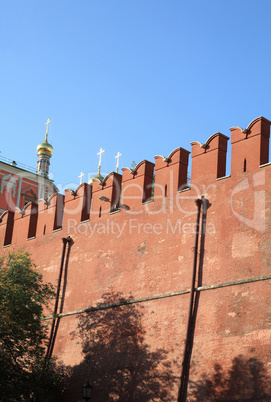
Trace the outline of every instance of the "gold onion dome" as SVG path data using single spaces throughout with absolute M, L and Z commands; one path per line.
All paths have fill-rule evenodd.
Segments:
M 46 134 L 45 141 L 41 143 L 37 146 L 37 153 L 38 155 L 42 154 L 46 154 L 50 156 L 51 158 L 53 151 L 53 147 L 52 145 L 48 143 L 47 139 L 47 135 Z

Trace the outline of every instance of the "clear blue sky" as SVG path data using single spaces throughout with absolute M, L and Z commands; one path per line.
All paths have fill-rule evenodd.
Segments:
M 154 162 L 154 155 L 167 155 L 178 146 L 191 150 L 190 141 L 204 141 L 217 131 L 229 135 L 229 126 L 246 127 L 253 119 L 261 115 L 271 120 L 270 94 L 271 56 L 271 0 L 90 0 L 0 0 L 0 44 L 1 60 L 0 67 L 1 87 L 0 108 L 1 156 L 36 167 L 36 145 L 44 139 L 46 119 L 51 118 L 49 140 L 54 148 L 50 169 L 58 186 L 74 187 L 73 183 L 79 183 L 78 176 L 82 170 L 85 174 L 97 172 L 98 160 L 97 153 L 102 146 L 105 151 L 101 170 L 107 174 L 115 168 L 115 155 L 121 151 L 120 167 L 130 167 L 133 160 L 138 163 L 144 159 Z

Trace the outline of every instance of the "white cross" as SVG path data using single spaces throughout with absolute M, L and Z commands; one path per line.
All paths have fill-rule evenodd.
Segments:
M 102 167 L 101 166 L 101 161 L 102 153 L 103 153 L 106 151 L 104 150 L 101 148 L 100 147 L 100 152 L 97 153 L 98 156 L 99 154 L 99 163 L 98 168 Z
M 80 177 L 80 184 L 82 184 L 82 179 L 85 174 L 82 172 L 81 173 L 78 177 L 79 179 Z
M 46 121 L 45 125 L 47 125 L 46 132 L 46 141 L 48 136 L 48 131 L 49 125 L 51 121 L 48 117 L 47 123 Z
M 119 164 L 119 157 L 123 155 L 118 152 L 118 154 L 114 157 L 117 158 L 116 171 L 118 174 Z

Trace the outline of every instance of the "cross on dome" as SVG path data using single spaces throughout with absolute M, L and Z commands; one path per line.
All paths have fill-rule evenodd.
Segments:
M 46 121 L 45 125 L 47 126 L 46 131 L 45 141 L 47 141 L 48 135 L 48 131 L 49 125 L 51 121 L 48 117 L 47 123 Z
M 102 155 L 105 151 L 105 149 L 104 151 L 101 147 L 100 150 L 97 154 L 99 157 L 99 162 L 98 169 L 102 168 L 101 167 L 101 159 Z
M 119 160 L 120 156 L 122 156 L 122 154 L 120 154 L 118 151 L 118 153 L 115 157 L 117 160 L 116 168 L 116 172 L 118 173 L 119 167 Z
M 85 174 L 82 172 L 81 173 L 78 177 L 80 180 L 80 184 L 82 184 L 82 179 Z

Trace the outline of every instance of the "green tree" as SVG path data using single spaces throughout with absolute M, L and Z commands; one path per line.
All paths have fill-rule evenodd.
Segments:
M 14 252 L 0 259 L 0 401 L 20 401 L 29 400 L 31 395 L 41 396 L 36 400 L 47 400 L 48 396 L 43 398 L 44 387 L 52 388 L 57 381 L 54 370 L 47 367 L 44 371 L 45 364 L 44 360 L 47 334 L 46 323 L 42 320 L 44 307 L 48 305 L 49 301 L 54 297 L 55 293 L 52 284 L 43 284 L 42 277 L 33 264 L 28 253 L 22 252 Z

